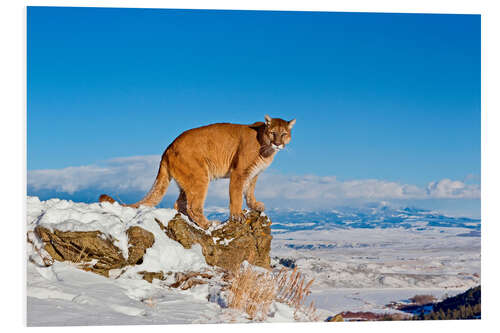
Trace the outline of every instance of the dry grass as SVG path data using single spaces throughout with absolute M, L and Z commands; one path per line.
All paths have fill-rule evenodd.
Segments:
M 275 298 L 276 292 L 276 285 L 274 276 L 270 273 L 265 273 L 253 270 L 250 266 L 248 266 L 241 269 L 235 275 L 229 290 L 230 291 L 229 295 L 228 306 L 235 309 L 246 312 L 252 320 L 265 320 L 269 311 L 269 308 Z
M 275 279 L 277 283 L 277 289 L 276 300 L 280 302 L 285 303 L 295 308 L 295 316 L 300 311 L 310 320 L 317 321 L 316 309 L 312 301 L 307 307 L 305 304 L 307 296 L 311 293 L 310 289 L 314 280 L 307 281 L 303 275 L 295 268 L 291 272 L 285 268 L 282 268 L 276 276 Z
M 312 321 L 317 320 L 316 309 L 313 301 L 307 306 L 305 305 L 306 297 L 311 293 L 310 288 L 314 280 L 306 281 L 305 277 L 299 272 L 296 267 L 291 272 L 285 268 L 281 269 L 276 275 L 266 271 L 266 273 L 253 270 L 250 266 L 246 266 L 236 273 L 231 283 L 228 303 L 228 307 L 246 312 L 252 320 L 265 320 L 269 312 L 269 308 L 274 300 L 287 304 L 295 309 L 295 317 L 299 317 L 299 313 L 305 318 Z
M 43 263 L 45 267 L 49 267 L 50 266 L 54 263 L 54 259 L 45 251 L 43 249 L 39 249 L 35 244 L 34 240 L 36 236 L 35 236 L 34 232 L 28 230 L 27 235 L 27 242 L 32 245 L 32 246 L 35 251 L 39 256 Z M 29 260 L 34 263 L 37 264 L 32 257 Z
M 291 273 L 290 275 L 288 269 L 282 268 L 276 277 L 278 289 L 277 294 L 277 300 L 284 303 L 288 304 L 296 308 L 302 308 L 304 304 L 305 298 L 307 296 L 310 294 L 310 288 L 314 280 L 313 279 L 306 283 L 305 277 L 298 271 L 296 266 Z

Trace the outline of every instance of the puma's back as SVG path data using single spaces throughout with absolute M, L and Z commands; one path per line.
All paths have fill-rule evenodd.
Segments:
M 189 130 L 183 133 L 168 147 L 170 160 L 177 165 L 179 169 L 186 169 L 185 173 L 192 173 L 193 169 L 192 163 L 205 165 L 211 179 L 229 177 L 229 173 L 231 169 L 237 166 L 244 167 L 249 165 L 259 159 L 259 151 L 262 145 L 259 139 L 260 132 L 264 129 L 264 123 L 258 123 L 251 125 L 244 125 L 225 123 L 218 123 Z
M 180 188 L 180 195 L 175 204 L 175 208 L 187 215 L 201 227 L 206 228 L 210 225 L 203 214 L 203 207 L 209 182 L 214 179 L 221 178 L 230 178 L 230 209 L 231 219 L 242 219 L 242 197 L 244 194 L 249 208 L 261 211 L 265 209 L 263 203 L 255 201 L 254 192 L 255 184 L 259 174 L 270 165 L 277 151 L 281 150 L 291 139 L 291 130 L 295 122 L 266 116 L 266 122 L 258 122 L 251 125 L 244 125 L 225 123 L 218 123 L 189 130 L 184 132 L 173 141 L 164 152 L 157 177 L 150 192 L 140 201 L 130 206 L 148 205 L 153 206 L 160 202 L 166 191 L 170 181 L 173 177 Z M 99 201 L 115 201 L 107 195 L 102 195 Z

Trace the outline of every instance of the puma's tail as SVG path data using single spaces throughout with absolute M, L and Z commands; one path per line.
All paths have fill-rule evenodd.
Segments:
M 162 158 L 157 176 L 154 183 L 152 187 L 145 197 L 139 201 L 133 204 L 126 205 L 125 203 L 121 205 L 131 207 L 137 208 L 141 205 L 150 206 L 155 206 L 161 201 L 167 190 L 171 179 L 171 175 L 169 173 L 168 166 L 166 158 L 166 151 Z M 113 203 L 116 201 L 108 195 L 102 194 L 99 198 L 99 202 L 108 202 Z

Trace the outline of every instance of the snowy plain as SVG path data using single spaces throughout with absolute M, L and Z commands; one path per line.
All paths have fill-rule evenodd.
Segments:
M 417 294 L 431 294 L 438 298 L 454 295 L 480 283 L 480 220 L 450 217 L 434 212 L 412 209 L 394 209 L 382 205 L 363 209 L 344 209 L 326 212 L 284 211 L 268 211 L 273 222 L 272 263 L 278 270 L 282 263 L 292 263 L 310 279 L 315 279 L 310 300 L 314 300 L 321 320 L 343 311 L 398 312 L 385 305 L 393 301 L 404 301 Z M 28 326 L 161 324 L 249 322 L 245 315 L 226 308 L 217 294 L 216 286 L 211 284 L 201 285 L 185 291 L 166 287 L 167 281 L 146 282 L 136 273 L 140 270 L 157 271 L 184 271 L 209 269 L 198 246 L 188 250 L 164 235 L 154 220 L 168 221 L 176 212 L 171 209 L 143 207 L 136 209 L 103 203 L 88 204 L 56 199 L 41 201 L 36 197 L 28 197 L 27 212 L 27 229 L 28 233 L 38 225 L 61 230 L 100 230 L 113 236 L 118 247 L 127 254 L 126 228 L 137 224 L 155 235 L 155 244 L 147 252 L 141 265 L 127 269 L 123 274 L 114 273 L 108 278 L 78 269 L 74 264 L 57 262 L 48 268 L 37 263 L 37 253 L 28 245 L 27 282 L 28 308 Z M 286 322 L 295 321 L 292 308 L 280 303 L 273 303 L 267 322 Z M 228 217 L 225 209 L 208 208 L 208 218 L 223 220 Z
M 437 300 L 457 294 L 480 284 L 481 262 L 480 219 L 449 217 L 436 212 L 412 208 L 396 209 L 381 204 L 361 209 L 348 208 L 326 212 L 277 211 L 268 213 L 276 220 L 271 254 L 279 258 L 289 258 L 306 274 L 315 279 L 312 296 L 317 307 L 336 313 L 344 311 L 370 311 L 376 313 L 388 313 L 399 312 L 386 306 L 391 302 L 406 302 L 415 295 L 433 295 Z M 300 219 L 310 223 L 301 224 Z

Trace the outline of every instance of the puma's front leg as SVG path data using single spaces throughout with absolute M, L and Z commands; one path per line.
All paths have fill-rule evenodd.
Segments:
M 244 180 L 243 176 L 239 173 L 233 170 L 230 177 L 229 191 L 230 201 L 230 219 L 235 220 L 240 222 L 244 220 L 244 216 L 242 210 L 242 204 L 243 204 L 242 200 L 243 192 Z
M 246 202 L 248 207 L 253 210 L 260 212 L 262 212 L 266 209 L 263 203 L 259 201 L 256 201 L 254 193 L 255 192 L 255 188 L 258 176 L 255 176 L 254 178 L 250 180 L 246 188 L 244 193 Z

